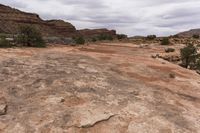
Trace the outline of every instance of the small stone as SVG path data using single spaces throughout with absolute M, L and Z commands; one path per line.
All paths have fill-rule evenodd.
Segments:
M 157 55 L 153 55 L 150 57 L 155 58 L 153 59 L 159 58 L 159 54 L 155 54 Z
M 150 56 L 155 59 L 157 57 L 154 55 Z
M 7 105 L 5 104 L 1 105 L 0 106 L 0 115 L 5 115 L 7 111 Z
M 175 52 L 175 49 L 173 48 L 166 48 L 165 51 L 166 53 Z
M 63 97 L 61 100 L 61 103 L 65 102 L 65 99 Z
M 169 77 L 174 79 L 176 76 L 174 73 L 170 73 L 169 76 Z
M 50 96 L 46 99 L 46 103 L 55 104 L 62 103 L 66 100 L 62 97 Z

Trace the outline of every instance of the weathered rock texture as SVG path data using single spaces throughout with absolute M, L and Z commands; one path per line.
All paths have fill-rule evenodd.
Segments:
M 20 49 L 0 49 L 0 104 L 7 104 L 7 111 L 5 115 L 0 115 L 0 132 L 3 133 L 199 133 L 200 129 L 200 77 L 196 72 L 188 70 L 159 58 L 154 59 L 150 56 L 156 52 L 159 54 L 165 54 L 165 46 L 151 45 L 142 48 L 137 45 L 131 44 L 112 44 L 93 45 L 77 47 L 51 47 L 44 49 L 34 49 L 30 48 Z

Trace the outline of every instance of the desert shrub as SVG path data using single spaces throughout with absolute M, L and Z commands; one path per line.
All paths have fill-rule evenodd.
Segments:
M 194 34 L 193 37 L 193 38 L 198 39 L 200 38 L 200 36 L 198 34 Z
M 17 42 L 23 45 L 23 46 L 34 47 L 46 47 L 45 41 L 44 41 L 40 32 L 35 28 L 31 26 L 24 26 L 20 27 L 18 36 L 17 37 Z
M 106 40 L 112 41 L 113 39 L 114 38 L 110 35 L 107 35 L 107 39 Z
M 198 59 L 196 65 L 197 70 L 200 70 L 200 59 Z
M 101 41 L 104 40 L 108 40 L 112 41 L 113 39 L 114 38 L 110 35 L 104 34 L 99 35 L 97 38 L 99 38 L 97 39 Z
M 170 41 L 168 37 L 166 37 L 162 39 L 161 44 L 162 45 L 169 45 L 170 43 Z
M 149 40 L 153 40 L 156 39 L 156 35 L 148 35 L 146 38 Z
M 106 36 L 103 34 L 99 35 L 98 38 L 97 36 L 98 40 L 102 41 L 100 40 L 106 40 Z
M 5 36 L 4 36 L 0 36 L 0 48 L 8 48 L 12 46 L 10 42 L 8 40 L 7 41 Z
M 94 42 L 98 41 L 97 40 L 94 36 L 91 41 Z
M 186 68 L 188 68 L 188 66 L 192 67 L 195 63 L 197 58 L 197 48 L 192 44 L 188 44 L 188 45 L 180 50 L 181 57 L 182 63 L 182 65 Z
M 126 39 L 127 37 L 127 35 L 123 34 L 118 34 L 117 37 L 118 40 Z
M 165 51 L 166 53 L 175 52 L 175 49 L 173 48 L 166 48 Z
M 85 39 L 81 36 L 79 37 L 75 37 L 74 40 L 76 44 L 85 44 Z
M 98 36 L 98 40 L 102 41 L 100 40 L 106 40 L 106 35 L 104 34 L 102 34 Z

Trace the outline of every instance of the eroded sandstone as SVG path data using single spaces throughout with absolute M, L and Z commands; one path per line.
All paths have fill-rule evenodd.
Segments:
M 0 49 L 0 97 L 8 107 L 6 115 L 0 115 L 0 132 L 41 133 L 39 132 L 58 133 L 84 133 L 88 132 L 95 133 L 199 133 L 200 129 L 200 77 L 196 72 L 188 70 L 159 58 L 154 59 L 150 56 L 156 52 L 161 55 L 165 52 L 165 46 L 151 45 L 146 48 L 142 48 L 138 45 L 128 44 L 112 44 L 93 45 L 77 47 L 50 47 L 43 49 L 26 48 L 4 49 Z M 173 79 L 169 75 L 173 73 L 175 76 Z

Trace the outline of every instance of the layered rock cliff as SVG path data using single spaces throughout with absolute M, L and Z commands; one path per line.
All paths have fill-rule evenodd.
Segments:
M 3 33 L 16 34 L 20 26 L 25 25 L 31 25 L 35 26 L 38 30 L 40 30 L 43 35 L 46 36 L 62 36 L 64 37 L 73 36 L 77 34 L 76 28 L 71 24 L 67 22 L 65 22 L 61 20 L 55 20 L 45 21 L 40 18 L 39 15 L 36 14 L 23 12 L 16 9 L 11 8 L 7 6 L 1 5 L 0 6 L 0 32 Z
M 18 31 L 20 26 L 27 25 L 31 25 L 35 27 L 41 32 L 43 36 L 50 37 L 70 37 L 79 36 L 81 35 L 85 37 L 92 37 L 97 35 L 104 34 L 114 36 L 116 35 L 116 31 L 115 30 L 101 29 L 96 29 L 92 30 L 88 29 L 80 30 L 76 30 L 75 26 L 74 26 L 70 23 L 66 22 L 62 20 L 46 20 L 48 21 L 42 20 L 39 16 L 39 15 L 33 13 L 29 13 L 23 12 L 19 10 L 0 4 L 0 33 L 16 34 Z
M 87 29 L 79 30 L 79 32 L 82 36 L 87 37 L 92 37 L 101 35 L 101 34 L 113 36 L 113 37 L 116 36 L 116 31 L 114 30 L 109 30 L 104 28 L 102 29 Z

